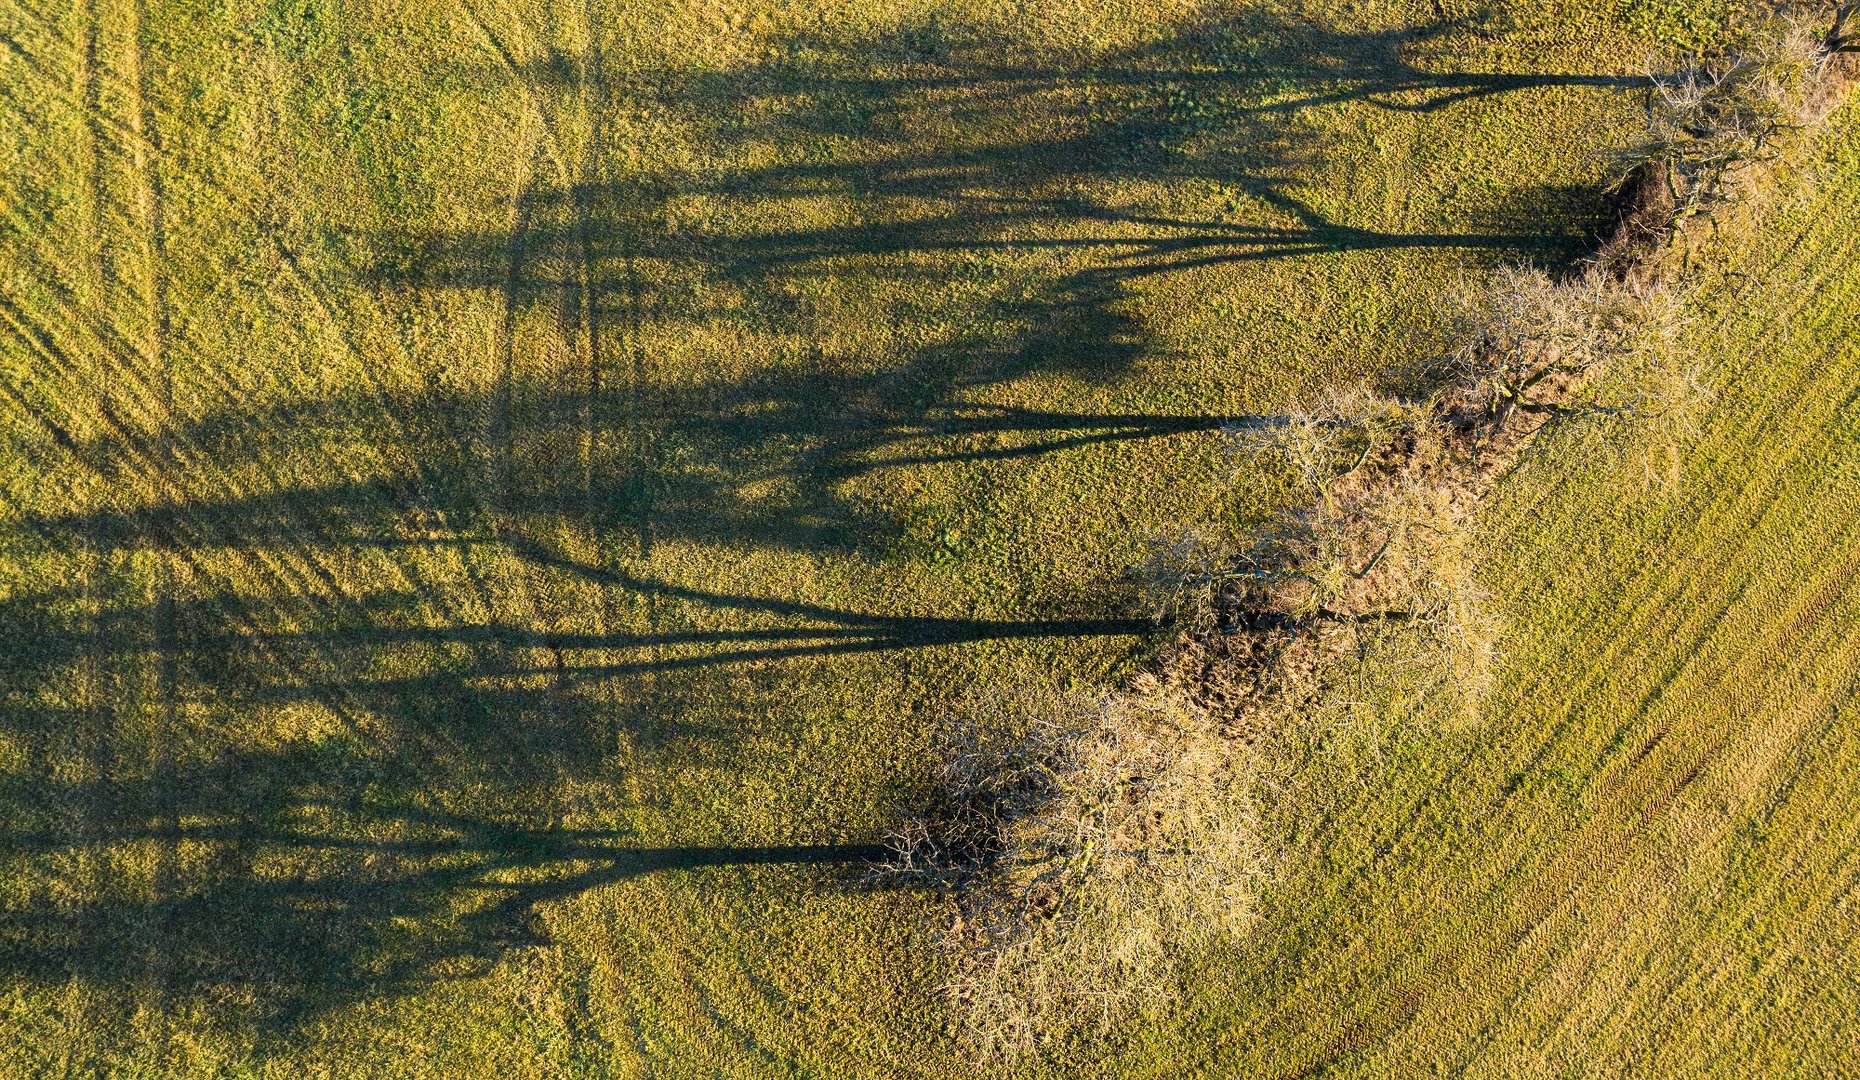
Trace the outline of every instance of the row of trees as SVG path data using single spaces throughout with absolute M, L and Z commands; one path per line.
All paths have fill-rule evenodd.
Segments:
M 1801 16 L 1770 19 L 1737 50 L 1651 75 L 1644 133 L 1614 157 L 1621 224 L 1588 261 L 1559 277 L 1533 267 L 1509 267 L 1444 299 L 1451 347 L 1422 367 L 1421 394 L 1387 395 L 1360 386 L 1289 409 L 1275 424 L 1229 433 L 1231 451 L 1251 482 L 1265 476 L 1280 495 L 1261 517 L 1231 531 L 1195 530 L 1157 543 L 1138 576 L 1153 616 L 1174 633 L 1154 672 L 1108 700 L 1035 693 L 985 699 L 949 723 L 935 793 L 891 838 L 892 857 L 873 873 L 876 883 L 932 886 L 955 898 L 958 915 L 948 934 L 954 1000 L 982 1049 L 1014 1055 L 1121 1014 L 1134 1003 L 1169 1000 L 1172 956 L 1198 940 L 1236 940 L 1250 922 L 1254 881 L 1267 863 L 1254 818 L 1253 736 L 1308 715 L 1332 686 L 1365 670 L 1404 671 L 1421 691 L 1475 703 L 1485 691 L 1500 634 L 1479 587 L 1470 523 L 1492 483 L 1551 418 L 1575 414 L 1602 422 L 1654 418 L 1678 433 L 1697 422 L 1707 401 L 1704 381 L 1673 346 L 1680 307 L 1663 271 L 1666 250 L 1685 224 L 1735 197 L 1758 166 L 1828 108 L 1833 58 L 1860 47 L 1852 0 L 1815 25 Z

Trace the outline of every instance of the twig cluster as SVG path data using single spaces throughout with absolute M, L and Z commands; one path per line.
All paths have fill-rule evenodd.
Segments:
M 1263 865 L 1243 795 L 1249 773 L 1235 760 L 1241 746 L 1210 727 L 1207 717 L 1150 679 L 1145 689 L 1096 701 L 1037 689 L 985 699 L 951 724 L 928 812 L 892 835 L 889 858 L 872 872 L 886 885 L 931 886 L 954 898 L 956 915 L 947 937 L 952 975 L 947 989 L 965 1016 L 971 1040 L 983 1055 L 1016 1058 L 1109 1026 L 1135 1003 L 1164 1004 L 1174 991 L 1172 962 L 1178 948 L 1208 940 L 1235 940 L 1252 919 L 1253 878 Z

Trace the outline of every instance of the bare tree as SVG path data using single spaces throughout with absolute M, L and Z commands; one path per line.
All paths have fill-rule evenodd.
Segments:
M 1845 26 L 1854 4 L 1844 1 L 1837 9 L 1832 29 L 1818 35 L 1803 19 L 1776 19 L 1741 49 L 1725 57 L 1695 60 L 1670 71 L 1651 73 L 1646 108 L 1646 130 L 1641 140 L 1614 155 L 1618 189 L 1651 169 L 1665 177 L 1673 200 L 1673 220 L 1683 220 L 1731 197 L 1735 177 L 1750 164 L 1771 160 L 1782 137 L 1804 126 L 1812 92 L 1821 77 L 1831 51 L 1852 47 Z
M 1253 920 L 1255 881 L 1267 867 L 1246 793 L 1250 779 L 1243 746 L 1225 737 L 1214 718 L 1151 681 L 1147 690 L 1093 699 L 1036 686 L 981 699 L 952 716 L 931 804 L 892 833 L 890 858 L 872 874 L 877 883 L 949 887 L 957 908 L 950 933 L 951 973 L 947 988 L 977 1050 L 1014 1059 L 1044 1042 L 1100 1029 L 1136 1003 L 1166 1001 L 1179 983 L 1173 965 L 1183 947 L 1210 941 L 1236 942 Z
M 1673 308 L 1668 293 L 1654 286 L 1616 280 L 1604 273 L 1584 273 L 1558 282 L 1534 267 L 1511 267 L 1500 270 L 1488 285 L 1458 294 L 1451 302 L 1457 345 L 1451 357 L 1461 379 L 1455 392 L 1471 400 L 1482 411 L 1485 425 L 1501 428 L 1515 412 L 1552 412 L 1565 407 L 1572 383 L 1605 366 L 1654 351 L 1663 343 Z

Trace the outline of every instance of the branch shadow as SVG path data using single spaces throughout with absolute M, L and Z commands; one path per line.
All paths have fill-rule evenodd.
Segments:
M 765 670 L 788 661 L 1039 637 L 1140 634 L 1143 622 L 1121 618 L 989 619 L 899 616 L 670 584 L 625 570 L 587 564 L 516 534 L 406 541 L 390 528 L 305 536 L 304 493 L 251 506 L 163 506 L 146 512 L 34 520 L 28 534 L 50 552 L 84 548 L 121 568 L 163 551 L 183 565 L 227 541 L 361 550 L 405 544 L 498 548 L 539 572 L 748 623 L 728 628 L 598 632 L 558 630 L 544 622 L 439 620 L 419 593 L 383 591 L 341 599 L 294 593 L 285 609 L 209 585 L 204 561 L 182 596 L 153 596 L 146 582 L 124 580 L 101 602 L 75 587 L 0 600 L 0 734 L 12 753 L 0 779 L 0 876 L 25 887 L 0 900 L 0 970 L 47 988 L 73 978 L 125 1008 L 151 1001 L 195 1011 L 213 1024 L 281 1036 L 345 1004 L 487 973 L 508 951 L 548 943 L 540 906 L 649 874 L 788 867 L 773 888 L 854 889 L 879 848 L 856 841 L 641 844 L 629 830 L 565 827 L 560 792 L 610 780 L 617 736 L 724 747 L 743 733 L 685 721 L 672 706 L 651 731 L 630 731 L 614 687 L 703 668 Z M 373 485 L 332 501 L 350 529 L 369 522 Z
M 723 74 L 604 71 L 597 57 L 491 69 L 542 101 L 583 100 L 597 118 L 642 104 L 668 113 L 737 164 L 702 175 L 619 174 L 594 152 L 570 175 L 534 178 L 512 203 L 510 228 L 378 236 L 369 281 L 414 305 L 435 290 L 482 290 L 504 310 L 494 374 L 476 382 L 434 377 L 415 394 L 363 392 L 224 409 L 159 435 L 106 415 L 95 438 L 54 430 L 56 449 L 116 494 L 107 508 L 28 512 L 8 526 L 52 581 L 91 558 L 102 586 L 65 585 L 0 597 L 0 731 L 17 750 L 0 779 L 0 857 L 14 883 L 0 909 L 0 968 L 47 986 L 63 980 L 199 1005 L 223 1022 L 283 1034 L 339 1006 L 477 973 L 541 935 L 537 906 L 649 874 L 787 866 L 803 888 L 838 888 L 875 849 L 854 841 L 642 845 L 631 833 L 563 826 L 554 791 L 603 776 L 617 745 L 725 744 L 740 733 L 680 716 L 675 681 L 650 729 L 626 718 L 613 685 L 982 643 L 1142 634 L 1145 623 L 1092 606 L 995 619 L 837 605 L 678 584 L 645 571 L 655 542 L 686 541 L 734 550 L 908 558 L 904 521 L 859 495 L 857 481 L 881 471 L 1002 463 L 1271 421 L 1265 417 L 1034 408 L 990 401 L 988 391 L 1034 375 L 1111 383 L 1154 345 L 1129 297 L 1143 279 L 1207 266 L 1351 251 L 1457 248 L 1492 257 L 1573 250 L 1577 241 L 1531 217 L 1496 214 L 1465 229 L 1398 234 L 1336 220 L 1297 197 L 1294 180 L 1319 160 L 1299 113 L 1353 100 L 1391 111 L 1435 114 L 1492 94 L 1629 85 L 1610 76 L 1436 71 L 1426 51 L 1478 25 L 1447 20 L 1399 33 L 1338 33 L 1261 16 L 1194 27 L 1117 55 L 1039 60 L 984 32 L 932 19 L 872 39 L 792 38 L 772 57 Z M 729 317 L 795 340 L 784 362 L 671 382 L 653 377 L 642 328 L 686 329 Z M 958 295 L 944 329 L 877 356 L 822 351 L 834 310 L 819 298 L 852 280 L 907 321 L 919 294 Z M 1118 181 L 1159 177 L 1211 179 L 1250 194 L 1255 206 L 1219 218 L 1130 205 L 1110 192 Z M 792 225 L 787 211 L 816 199 L 864 208 L 838 224 Z M 399 556 L 444 552 L 457 578 L 441 589 Z M 170 564 L 188 587 L 162 594 L 147 578 L 150 563 Z M 344 560 L 360 552 L 389 584 L 350 582 Z M 578 603 L 655 617 L 583 621 Z M 304 460 L 370 462 L 306 479 Z M 235 581 L 228 552 L 263 573 Z M 537 373 L 525 351 L 560 351 Z M 722 212 L 688 221 L 693 199 Z
M 14 820 L 5 833 L 8 864 L 39 866 L 48 880 L 85 887 L 80 899 L 8 905 L 0 925 L 0 968 L 49 986 L 74 978 L 126 1001 L 153 999 L 207 1008 L 208 1022 L 280 1034 L 350 1003 L 409 992 L 438 981 L 480 977 L 510 951 L 550 943 L 540 906 L 647 874 L 792 867 L 796 888 L 848 888 L 882 849 L 857 843 L 647 846 L 618 831 L 514 825 L 480 815 L 356 799 L 349 785 L 380 766 L 323 748 L 275 753 L 233 753 L 161 776 L 111 776 L 90 784 L 39 784 L 6 793 L 12 806 L 29 794 L 38 822 Z
M 510 509 L 544 515 L 567 506 L 559 429 L 572 418 L 613 438 L 582 505 L 630 522 L 642 552 L 658 537 L 715 539 L 809 551 L 885 550 L 898 525 L 857 498 L 854 481 L 876 470 L 1031 457 L 1099 444 L 1216 430 L 1247 417 L 1072 414 L 995 404 L 989 391 L 1035 376 L 1109 386 L 1156 346 L 1130 291 L 1143 279 L 1220 265 L 1356 252 L 1460 249 L 1479 259 L 1568 259 L 1581 250 L 1600 207 L 1569 188 L 1523 193 L 1474 216 L 1467 229 L 1400 233 L 1339 220 L 1298 195 L 1299 180 L 1323 165 L 1324 139 L 1298 121 L 1303 112 L 1353 100 L 1394 111 L 1433 113 L 1491 94 L 1635 86 L 1613 75 L 1446 71 L 1455 41 L 1489 30 L 1488 13 L 1373 34 L 1335 31 L 1259 14 L 1189 26 L 1141 48 L 1081 58 L 1032 57 L 1003 35 L 936 18 L 865 38 L 792 37 L 761 59 L 721 72 L 616 69 L 597 55 L 505 63 L 479 73 L 546 104 L 579 101 L 593 130 L 579 171 L 543 161 L 575 158 L 565 124 L 544 125 L 527 179 L 501 228 L 377 236 L 378 257 L 364 269 L 383 291 L 412 299 L 447 289 L 479 292 L 504 309 L 502 365 L 480 410 L 491 416 L 486 432 L 454 431 L 453 442 L 482 436 L 505 460 L 489 463 Z M 675 171 L 602 166 L 601 116 L 659 115 L 708 150 L 702 166 Z M 719 330 L 780 345 L 753 374 L 671 383 L 653 370 L 661 343 Z M 1163 178 L 1213 180 L 1251 199 L 1228 214 L 1206 217 L 1129 203 L 1115 185 Z M 847 292 L 910 345 L 839 346 Z M 525 386 L 513 356 L 543 334 L 561 354 L 554 376 Z M 479 415 L 464 401 L 430 411 Z
M 699 174 L 608 173 L 563 184 L 539 177 L 519 196 L 521 244 L 507 231 L 379 238 L 393 257 L 373 267 L 380 278 L 422 287 L 505 288 L 520 296 L 577 286 L 511 255 L 520 247 L 558 248 L 575 232 L 600 267 L 627 260 L 678 264 L 679 285 L 656 290 L 643 307 L 646 314 L 699 320 L 717 313 L 691 304 L 694 282 L 726 280 L 777 302 L 808 268 L 856 258 L 863 269 L 910 278 L 948 273 L 918 256 L 1050 250 L 1092 259 L 1072 276 L 1058 275 L 1032 314 L 1093 298 L 1118 281 L 1223 261 L 1249 261 L 1345 251 L 1443 247 L 1555 255 L 1572 252 L 1580 239 L 1525 211 L 1496 231 L 1393 233 L 1336 220 L 1297 198 L 1292 188 L 1324 159 L 1325 142 L 1298 122 L 1303 113 L 1353 101 L 1393 112 L 1428 114 L 1500 94 L 1577 89 L 1627 90 L 1646 80 L 1608 74 L 1453 71 L 1453 44 L 1492 32 L 1500 18 L 1485 11 L 1402 29 L 1370 32 L 1338 31 L 1261 12 L 1187 26 L 1140 48 L 1082 57 L 1003 60 L 1027 52 L 1008 37 L 934 18 L 864 39 L 791 37 L 765 59 L 711 74 L 653 70 L 599 80 L 597 108 L 662 113 L 701 136 L 716 167 Z M 1112 203 L 1101 195 L 1110 180 L 1210 179 L 1245 190 L 1272 210 L 1270 222 L 1197 219 Z M 480 77 L 517 86 L 541 100 L 591 94 L 588 62 L 555 57 L 532 66 L 488 69 Z M 821 196 L 857 198 L 868 204 L 858 223 L 814 228 L 741 228 L 783 216 L 762 211 Z M 714 218 L 673 222 L 672 202 L 711 197 L 725 206 Z M 617 274 L 592 287 L 622 288 Z
M 601 717 L 558 683 L 529 687 L 470 668 L 408 688 L 301 682 L 399 643 L 392 632 L 275 633 L 262 642 L 213 599 L 115 605 L 90 615 L 78 589 L 0 601 L 0 732 L 11 754 L 0 776 L 0 874 L 15 885 L 0 902 L 0 970 L 50 989 L 74 979 L 128 1009 L 152 1001 L 199 1011 L 208 1023 L 280 1036 L 346 1003 L 411 992 L 436 981 L 482 975 L 509 951 L 549 943 L 539 906 L 648 874 L 789 867 L 786 888 L 852 888 L 877 846 L 844 842 L 643 844 L 627 830 L 566 827 L 547 793 L 564 774 L 599 766 Z M 328 704 L 347 721 L 340 733 L 268 739 L 274 720 L 305 700 Z M 168 707 L 123 690 L 159 663 L 173 668 L 178 700 Z M 518 630 L 418 631 L 415 641 L 494 639 L 529 646 Z M 100 675 L 117 691 L 74 702 L 66 691 Z

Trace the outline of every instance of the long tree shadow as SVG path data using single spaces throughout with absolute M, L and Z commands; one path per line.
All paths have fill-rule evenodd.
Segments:
M 406 538 L 376 509 L 394 504 L 372 484 L 337 498 L 345 532 L 305 504 L 306 493 L 264 501 L 268 526 L 247 507 L 200 505 L 29 520 L 24 534 L 45 554 L 85 549 L 120 566 L 163 550 L 193 572 L 198 588 L 178 597 L 152 596 L 129 580 L 101 598 L 76 585 L 0 600 L 0 732 L 17 756 L 0 778 L 0 875 L 40 887 L 10 894 L 0 911 L 0 969 L 44 984 L 75 977 L 98 992 L 209 1009 L 214 1022 L 281 1033 L 344 1003 L 482 974 L 509 950 L 545 941 L 538 906 L 649 873 L 794 866 L 796 889 L 851 885 L 878 848 L 857 842 L 643 845 L 627 830 L 562 827 L 554 791 L 609 777 L 618 714 L 604 688 L 657 673 L 1034 637 L 1140 633 L 1137 619 L 988 619 L 899 616 L 684 586 L 578 560 L 516 533 Z M 273 598 L 211 586 L 210 552 L 236 539 L 246 549 L 497 548 L 533 570 L 746 623 L 732 628 L 595 632 L 555 628 L 545 619 L 467 622 L 461 613 L 435 619 L 433 596 L 394 591 Z M 655 735 L 723 746 L 741 733 L 673 720 Z M 291 734 L 308 716 L 335 724 L 321 734 Z
M 858 498 L 850 481 L 880 468 L 1025 457 L 1101 443 L 1216 429 L 1241 417 L 1066 414 L 997 404 L 991 392 L 1034 375 L 1113 384 L 1153 343 L 1129 292 L 1136 280 L 1214 265 L 1357 251 L 1462 249 L 1477 257 L 1568 257 L 1583 242 L 1583 195 L 1562 189 L 1513 193 L 1460 230 L 1395 231 L 1339 220 L 1297 192 L 1323 159 L 1324 139 L 1298 124 L 1303 111 L 1350 100 L 1424 113 L 1497 92 L 1631 86 L 1613 75 L 1433 71 L 1430 49 L 1479 28 L 1479 16 L 1399 31 L 1348 34 L 1257 16 L 1189 27 L 1143 48 L 1067 62 L 1016 62 L 1013 42 L 938 19 L 866 40 L 791 38 L 769 58 L 721 73 L 621 69 L 597 55 L 519 63 L 507 53 L 483 78 L 513 84 L 539 107 L 576 100 L 594 132 L 580 172 L 542 164 L 566 156 L 567 124 L 545 125 L 526 184 L 514 197 L 508 222 L 476 231 L 378 236 L 373 278 L 412 305 L 432 290 L 478 290 L 504 307 L 502 358 L 482 410 L 484 429 L 452 431 L 454 442 L 485 441 L 506 506 L 548 514 L 569 505 L 564 447 L 576 422 L 587 432 L 581 504 L 630 521 L 643 551 L 657 535 L 838 551 L 877 543 L 892 525 Z M 676 172 L 600 165 L 601 115 L 662 114 L 708 152 L 703 167 Z M 728 378 L 667 377 L 657 356 L 697 332 L 760 344 L 752 371 Z M 1129 202 L 1118 183 L 1215 180 L 1252 200 L 1227 216 L 1196 216 Z M 843 344 L 848 303 L 869 326 L 896 328 L 850 350 Z M 555 368 L 525 380 L 522 351 L 555 349 Z
M 386 280 L 531 293 L 580 285 L 514 255 L 527 246 L 590 245 L 598 288 L 625 291 L 615 267 L 624 260 L 669 262 L 681 285 L 716 278 L 752 288 L 731 303 L 779 301 L 782 281 L 813 265 L 851 257 L 885 265 L 877 273 L 933 277 L 951 270 L 904 256 L 1052 250 L 1086 256 L 1084 265 L 1055 276 L 1047 303 L 1084 298 L 1109 282 L 1202 264 L 1360 250 L 1442 247 L 1558 255 L 1574 252 L 1584 237 L 1530 205 L 1491 208 L 1496 230 L 1394 232 L 1342 222 L 1300 200 L 1292 190 L 1323 164 L 1324 138 L 1298 124 L 1303 112 L 1351 102 L 1421 115 L 1496 94 L 1565 89 L 1627 90 L 1645 81 L 1616 75 L 1453 71 L 1450 45 L 1496 19 L 1487 12 L 1393 31 L 1341 32 L 1258 13 L 1186 27 L 1151 45 L 1082 60 L 1014 63 L 1014 41 L 935 19 L 868 40 L 793 38 L 773 58 L 711 75 L 651 70 L 604 81 L 602 101 L 612 110 L 652 109 L 671 114 L 711 147 L 717 166 L 696 177 L 634 173 L 555 185 L 539 177 L 520 197 L 522 230 L 380 238 L 394 257 L 376 267 Z M 1184 217 L 1109 201 L 1106 182 L 1207 179 L 1242 188 L 1272 211 L 1259 222 Z M 780 219 L 762 211 L 820 195 L 863 200 L 857 224 L 745 230 L 726 220 L 670 227 L 666 205 L 698 195 L 720 200 L 727 218 Z M 552 97 L 584 92 L 588 66 L 556 57 L 532 67 L 508 66 L 485 74 Z M 716 312 L 692 306 L 689 287 L 651 288 L 645 312 L 701 320 Z
M 1027 59 L 1000 38 L 932 19 L 871 40 L 791 39 L 772 57 L 723 74 L 625 71 L 597 56 L 503 63 L 489 74 L 533 96 L 546 122 L 504 228 L 380 236 L 366 277 L 386 303 L 418 308 L 436 290 L 482 290 L 503 314 L 482 371 L 254 406 L 234 401 L 157 432 L 105 409 L 83 436 L 41 416 L 53 452 L 110 494 L 101 504 L 46 505 L 10 518 L 8 544 L 44 587 L 0 597 L 0 731 L 10 742 L 0 801 L 6 812 L 0 967 L 49 986 L 62 979 L 206 1006 L 225 1021 L 284 1031 L 343 1003 L 476 973 L 538 936 L 537 906 L 650 873 L 790 865 L 808 888 L 830 887 L 874 851 L 864 843 L 751 838 L 649 846 L 623 830 L 563 827 L 556 793 L 610 776 L 616 747 L 726 746 L 742 733 L 682 714 L 674 684 L 649 728 L 628 712 L 646 684 L 1001 642 L 1140 634 L 1143 623 L 1096 602 L 993 619 L 917 610 L 881 594 L 864 606 L 696 585 L 652 570 L 654 543 L 674 540 L 719 551 L 910 560 L 909 523 L 859 489 L 881 471 L 971 468 L 1270 421 L 1256 416 L 1009 405 L 995 391 L 1036 376 L 1110 385 L 1153 346 L 1129 293 L 1145 279 L 1198 267 L 1337 252 L 1452 247 L 1486 255 L 1566 252 L 1579 228 L 1519 212 L 1408 234 L 1342 221 L 1299 198 L 1295 181 L 1322 150 L 1297 123 L 1302 111 L 1350 101 L 1423 114 L 1499 92 L 1626 85 L 1608 75 L 1435 72 L 1425 50 L 1466 26 L 1443 22 L 1403 33 L 1346 34 L 1260 18 L 1190 28 L 1155 45 L 1072 61 Z M 676 174 L 624 171 L 599 122 L 638 105 L 666 112 L 723 165 Z M 655 368 L 659 351 L 725 322 L 766 347 L 753 363 L 673 378 Z M 1217 180 L 1254 200 L 1230 216 L 1132 206 L 1117 184 L 1159 178 Z M 851 292 L 869 321 L 905 328 L 881 346 L 846 346 L 835 320 Z M 593 119 L 583 148 L 548 109 L 572 99 Z
M 422 630 L 411 638 L 489 647 L 448 677 L 430 676 L 417 687 L 371 685 L 341 672 L 406 644 L 390 630 L 255 630 L 222 597 L 140 604 L 121 599 L 94 613 L 75 587 L 0 601 L 0 735 L 13 753 L 0 777 L 0 876 L 17 885 L 0 904 L 0 970 L 49 986 L 74 978 L 122 1001 L 207 1008 L 211 1023 L 281 1032 L 346 1003 L 483 973 L 509 950 L 548 941 L 538 906 L 645 874 L 743 867 L 796 867 L 795 888 L 849 886 L 879 850 L 868 843 L 645 844 L 627 830 L 564 827 L 551 810 L 550 788 L 573 773 L 598 774 L 604 718 L 544 660 L 535 672 L 489 669 L 484 657 L 547 654 L 523 629 Z M 313 702 L 344 721 L 335 734 L 278 737 L 278 723 Z M 172 668 L 176 700 L 165 704 L 130 690 L 155 667 Z
M 881 470 L 1025 459 L 1103 445 L 1200 433 L 1266 422 L 1254 415 L 1084 413 L 948 399 L 929 373 L 845 373 L 830 371 L 765 375 L 696 385 L 648 410 L 639 408 L 629 387 L 596 393 L 522 384 L 523 410 L 495 440 L 480 419 L 497 408 L 493 394 L 435 390 L 398 408 L 395 423 L 418 449 L 372 474 L 313 486 L 287 481 L 291 462 L 321 451 L 335 455 L 375 437 L 366 418 L 377 409 L 369 394 L 214 413 L 174 434 L 168 448 L 185 471 L 188 493 L 132 509 L 27 516 L 22 526 L 66 539 L 93 535 L 114 547 L 148 541 L 177 518 L 197 544 L 378 545 L 408 542 L 409 519 L 436 508 L 450 519 L 449 542 L 468 544 L 511 536 L 510 520 L 572 522 L 600 533 L 622 531 L 646 515 L 659 534 L 800 550 L 844 550 L 885 545 L 899 522 L 845 492 L 847 482 Z M 615 447 L 584 465 L 573 457 L 585 415 L 629 411 L 635 438 L 658 451 L 651 470 L 635 468 L 636 447 Z M 147 439 L 124 437 L 69 444 L 97 476 L 141 480 L 156 454 Z M 237 479 L 236 469 L 270 464 L 278 481 L 259 485 Z
M 42 879 L 75 890 L 73 901 L 7 902 L 0 923 L 0 968 L 51 985 L 74 977 L 103 993 L 208 1006 L 213 1023 L 279 1033 L 353 1001 L 408 992 L 438 980 L 479 976 L 511 949 L 549 943 L 538 906 L 645 874 L 759 867 L 796 867 L 799 887 L 841 887 L 882 852 L 873 844 L 803 844 L 642 846 L 630 835 L 610 830 L 521 826 L 470 813 L 356 797 L 359 776 L 381 788 L 383 761 L 324 748 L 230 753 L 170 768 L 164 775 L 116 775 L 81 784 L 11 779 L 4 794 L 14 814 L 4 834 L 5 865 L 12 874 L 34 865 Z

